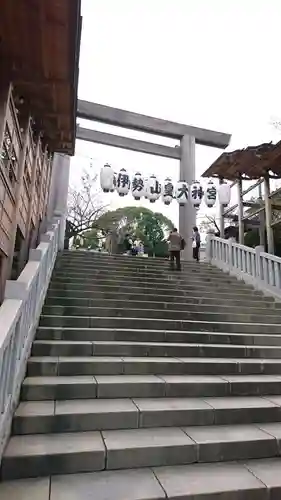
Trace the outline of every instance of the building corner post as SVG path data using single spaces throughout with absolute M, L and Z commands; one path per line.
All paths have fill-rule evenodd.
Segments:
M 54 217 L 58 217 L 60 221 L 59 249 L 61 252 L 64 248 L 64 242 L 66 225 L 67 213 L 68 190 L 69 186 L 70 164 L 70 157 L 59 153 L 55 153 L 53 158 L 52 173 L 51 178 L 47 214 L 47 220 L 49 225 Z

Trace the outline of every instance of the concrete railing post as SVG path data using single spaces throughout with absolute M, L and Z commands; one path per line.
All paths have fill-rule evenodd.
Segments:
M 229 271 L 231 271 L 233 267 L 233 242 L 232 238 L 229 238 L 228 243 L 228 259 Z
M 262 246 L 257 246 L 256 248 L 255 246 L 256 264 L 256 276 L 258 280 L 258 281 L 262 281 L 263 277 L 263 269 L 261 263 L 261 258 L 260 254 L 264 251 L 264 247 Z
M 206 261 L 210 263 L 211 263 L 212 259 L 212 238 L 213 234 L 211 231 L 207 233 L 206 242 Z

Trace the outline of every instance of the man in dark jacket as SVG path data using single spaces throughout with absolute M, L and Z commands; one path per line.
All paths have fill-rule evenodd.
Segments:
M 176 228 L 174 228 L 170 233 L 168 240 L 169 244 L 170 260 L 171 269 L 174 269 L 174 260 L 176 260 L 176 270 L 180 271 L 181 269 L 180 253 L 182 248 L 182 238 L 180 234 L 178 232 Z

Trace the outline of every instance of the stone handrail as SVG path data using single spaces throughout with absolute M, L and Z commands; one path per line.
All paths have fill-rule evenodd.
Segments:
M 5 298 L 0 308 L 0 436 L 0 462 L 10 431 L 12 418 L 18 402 L 22 382 L 25 375 L 26 366 L 39 319 L 58 251 L 59 239 L 60 219 L 54 219 L 50 228 L 42 237 L 39 246 L 35 249 L 30 251 L 29 260 L 19 277 L 16 281 L 8 281 L 6 287 Z
M 226 240 L 212 235 L 208 235 L 206 254 L 206 260 L 228 273 L 235 276 L 240 279 L 253 286 L 257 289 L 281 299 L 281 258 L 274 256 L 263 251 L 263 247 L 259 246 L 254 249 L 237 243 L 230 239 Z

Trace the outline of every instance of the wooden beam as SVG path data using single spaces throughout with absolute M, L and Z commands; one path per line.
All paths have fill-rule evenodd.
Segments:
M 252 190 L 258 186 L 263 183 L 263 179 L 259 179 L 256 183 L 248 188 L 242 192 L 242 197 Z M 231 207 L 230 207 L 224 212 L 224 216 L 228 216 L 226 215 L 231 212 L 238 207 L 238 204 L 236 204 Z M 235 182 L 233 182 L 231 187 L 237 182 L 236 180 Z M 245 204 L 244 206 L 246 206 Z
M 18 78 L 16 80 L 16 85 L 23 87 L 26 86 L 35 86 L 46 87 L 48 88 L 54 86 L 52 85 L 59 86 L 63 86 L 61 87 L 69 86 L 69 82 L 65 79 L 61 78 L 55 78 L 53 77 L 49 79 L 47 78 L 37 77 L 35 76 L 34 78 L 30 79 L 30 74 L 27 75 L 25 79 L 22 75 L 23 74 L 18 74 Z M 16 77 L 18 73 L 14 72 L 14 76 Z
M 277 199 L 276 201 L 271 201 L 271 203 L 272 209 L 279 210 L 281 209 L 281 201 L 280 199 L 277 203 Z

